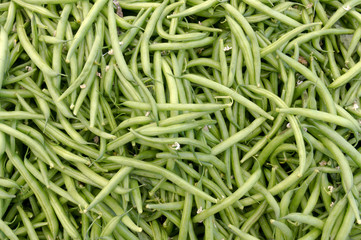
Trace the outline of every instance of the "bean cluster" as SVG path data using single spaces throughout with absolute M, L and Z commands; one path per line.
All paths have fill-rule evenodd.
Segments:
M 0 239 L 180 239 L 288 239 L 361 239 L 360 195 L 361 185 L 360 105 L 361 89 L 361 25 L 360 0 L 303 0 L 297 1 L 259 0 L 191 0 L 185 1 L 107 0 L 13 0 L 0 2 Z

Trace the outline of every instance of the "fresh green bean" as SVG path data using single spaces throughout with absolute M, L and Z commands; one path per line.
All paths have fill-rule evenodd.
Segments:
M 194 217 L 192 218 L 193 222 L 199 222 L 216 213 L 226 208 L 231 205 L 251 189 L 256 182 L 260 177 L 261 173 L 261 169 L 257 169 L 255 173 L 254 172 L 248 180 L 247 180 L 243 186 L 236 190 L 233 194 L 226 198 L 222 200 L 217 204 L 208 209 L 205 210 L 200 213 Z
M 71 44 L 66 57 L 66 61 L 69 62 L 76 49 L 84 38 L 89 29 L 99 13 L 103 7 L 106 3 L 106 0 L 102 0 L 100 1 L 96 1 L 96 2 L 88 13 L 86 17 L 84 19 L 73 39 L 72 44 Z M 97 19 L 101 19 L 103 18 L 99 18 Z
M 352 122 L 347 119 L 343 117 L 320 111 L 310 109 L 296 108 L 280 108 L 275 110 L 278 111 L 276 112 L 291 114 L 304 116 L 318 120 L 333 123 L 350 129 L 354 131 L 355 132 L 360 132 L 360 126 L 355 126 Z
M 14 165 L 18 170 L 24 178 L 31 188 L 36 196 L 43 210 L 44 211 L 49 224 L 49 227 L 53 235 L 56 235 L 59 229 L 58 228 L 58 222 L 50 203 L 45 191 L 41 188 L 40 184 L 36 181 L 34 177 L 29 174 L 31 173 L 28 172 L 19 156 L 11 151 L 8 145 L 7 144 L 6 152 L 9 158 Z
M 124 157 L 116 156 L 111 156 L 106 158 L 107 162 L 108 161 L 119 163 L 125 166 L 133 167 L 150 171 L 161 174 L 165 177 L 172 181 L 177 185 L 182 188 L 186 190 L 192 190 L 194 195 L 196 195 L 212 202 L 217 202 L 217 200 L 201 191 L 188 183 L 184 180 L 182 179 L 178 176 L 165 169 L 149 164 L 150 163 L 141 162 L 137 160 Z

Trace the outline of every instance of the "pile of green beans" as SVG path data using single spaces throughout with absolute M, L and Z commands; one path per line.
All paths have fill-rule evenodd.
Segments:
M 159 1 L 137 0 L 2 0 L 0 4 L 0 239 L 123 239 L 127 240 L 144 239 L 208 239 L 274 239 L 279 240 L 302 239 L 361 239 L 360 193 L 361 187 L 360 99 L 361 95 L 361 0 L 299 0 L 292 1 L 266 0 L 217 0 Z

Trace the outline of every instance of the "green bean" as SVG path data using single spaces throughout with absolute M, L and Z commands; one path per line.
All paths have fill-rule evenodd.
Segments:
M 90 165 L 90 160 L 84 158 L 70 152 L 66 150 L 61 147 L 50 143 L 50 147 L 53 149 L 56 154 L 65 159 L 69 161 L 76 162 L 84 163 L 85 164 Z
M 159 119 L 158 112 L 158 110 L 155 99 L 153 97 L 144 84 L 134 72 L 133 71 L 133 76 L 138 85 L 145 95 L 148 102 L 150 103 L 152 112 L 156 122 L 158 123 Z
M 227 149 L 232 145 L 237 142 L 239 142 L 243 139 L 262 124 L 266 119 L 262 117 L 260 117 L 253 122 L 247 127 L 238 132 L 230 137 L 224 140 L 220 143 L 214 147 L 213 147 L 211 152 L 213 155 L 217 155 Z
M 66 174 L 62 173 L 62 176 L 64 180 L 64 182 L 68 191 L 70 196 L 72 196 L 73 199 L 79 203 L 79 206 L 81 213 L 83 208 L 84 209 L 88 204 L 84 198 L 79 194 L 76 188 L 72 178 Z
M 45 8 L 40 6 L 28 3 L 21 0 L 14 0 L 15 3 L 34 12 L 36 12 L 42 15 L 52 18 L 59 18 L 58 15 L 57 15 Z
M 324 134 L 326 136 L 330 139 L 333 139 L 334 143 L 340 147 L 343 151 L 347 153 L 358 166 L 360 166 L 360 160 L 359 162 L 361 156 L 359 152 L 348 142 L 341 136 L 336 132 L 330 129 L 330 127 L 329 127 L 324 124 L 317 122 L 308 120 L 312 123 L 312 125 L 316 126 L 320 133 Z
M 338 10 L 333 14 L 331 18 L 329 18 L 323 28 L 326 29 L 330 28 L 333 24 L 350 10 L 359 4 L 360 3 L 356 0 L 349 0 L 351 1 L 346 2 L 341 6 L 343 7 L 338 8 Z
M 207 34 L 205 33 L 200 33 L 196 32 L 194 33 L 174 34 L 169 34 L 165 32 L 162 26 L 162 23 L 166 15 L 170 12 L 175 8 L 183 4 L 183 2 L 177 2 L 175 3 L 170 5 L 166 7 L 160 16 L 156 26 L 156 29 L 158 33 L 162 38 L 167 39 L 173 41 L 189 41 L 196 40 L 204 38 Z
M 224 40 L 221 38 L 219 41 L 219 54 L 218 54 L 220 59 L 219 59 L 221 70 L 221 83 L 226 86 L 228 86 L 228 68 L 227 63 L 225 50 L 224 45 Z
M 103 35 L 99 34 L 98 34 L 94 40 L 94 43 L 91 49 L 87 60 L 81 72 L 74 82 L 73 81 L 70 85 L 62 94 L 58 99 L 58 101 L 60 101 L 65 98 L 70 94 L 84 82 L 88 76 L 88 74 L 92 72 L 94 62 L 99 54 L 99 48 L 98 48 L 101 44 L 103 40 Z M 97 31 L 99 31 L 99 33 L 103 33 L 103 22 L 102 18 L 99 18 L 99 20 L 97 23 Z
M 178 124 L 168 125 L 165 127 L 156 127 L 155 124 L 151 124 L 143 126 L 141 129 L 137 129 L 139 133 L 147 136 L 153 136 L 170 133 L 177 133 L 181 131 L 184 131 L 192 129 L 199 127 L 203 127 L 206 125 L 211 125 L 215 123 L 215 121 L 211 120 L 199 120 L 201 121 L 196 121 L 188 123 Z M 126 143 L 135 139 L 134 135 L 130 133 L 127 133 L 122 136 L 111 142 L 107 145 L 108 150 L 112 150 Z
M 137 160 L 119 156 L 110 156 L 105 159 L 109 161 L 121 164 L 125 166 L 127 166 L 146 170 L 161 174 L 162 175 L 180 187 L 184 189 L 191 190 L 193 191 L 193 194 L 208 200 L 212 202 L 217 202 L 217 200 L 207 194 L 206 194 L 188 183 L 184 180 L 182 179 L 178 176 L 165 169 L 161 168 L 145 162 L 141 162 Z
M 277 111 L 277 112 L 290 114 L 299 115 L 311 118 L 322 121 L 333 123 L 350 129 L 354 131 L 354 132 L 358 132 L 360 131 L 359 126 L 355 127 L 355 126 L 352 122 L 347 119 L 343 117 L 320 111 L 310 109 L 296 108 L 280 108 L 275 110 Z
M 313 73 L 307 68 L 298 62 L 291 58 L 278 51 L 277 53 L 280 58 L 285 62 L 295 69 L 295 70 L 299 72 L 309 80 L 315 83 L 317 91 L 318 91 L 320 95 L 324 100 L 328 110 L 330 114 L 336 114 L 336 111 L 334 102 L 332 99 L 332 97 L 323 82 Z
M 6 152 L 9 158 L 14 165 L 24 178 L 36 196 L 38 200 L 40 205 L 45 213 L 47 219 L 49 224 L 49 227 L 53 235 L 57 235 L 58 229 L 58 222 L 55 216 L 53 209 L 52 209 L 48 198 L 47 197 L 46 192 L 42 189 L 40 185 L 30 173 L 28 172 L 19 156 L 11 151 L 8 145 L 7 144 Z
M 7 47 L 8 43 L 8 35 L 2 25 L 0 28 L 0 40 L 1 44 L 0 59 L 0 90 L 5 80 L 5 75 L 7 71 L 7 59 L 9 52 Z
M 308 200 L 307 205 L 304 207 L 303 212 L 305 214 L 311 214 L 319 198 L 321 187 L 321 175 L 319 174 L 316 179 L 315 181 L 315 185 Z
M 157 103 L 156 106 L 159 111 L 169 111 L 173 110 L 180 111 L 194 111 L 198 112 L 207 111 L 217 111 L 231 106 L 231 102 L 230 104 L 215 104 L 211 103 L 205 104 L 188 104 L 166 103 Z M 121 104 L 123 105 L 134 109 L 147 110 L 151 110 L 152 108 L 151 104 L 147 103 L 136 102 L 130 101 L 126 101 Z
M 177 202 L 168 203 L 152 204 L 147 204 L 145 207 L 149 209 L 166 210 L 179 210 L 183 209 L 184 205 L 184 201 L 179 201 Z
M 90 124 L 86 118 L 79 112 L 77 115 L 80 122 L 84 124 L 88 130 L 92 132 L 96 135 L 100 137 L 102 137 L 106 139 L 114 139 L 117 137 L 114 135 L 110 134 L 95 127 L 91 127 Z
M 347 162 L 347 161 L 345 157 L 342 153 L 337 147 L 334 143 L 323 137 L 322 140 L 325 145 L 330 151 L 334 156 L 334 157 L 339 165 L 341 170 L 342 182 L 343 187 L 345 191 L 350 192 L 353 185 L 353 179 L 351 169 Z M 347 196 L 352 209 L 355 211 L 355 215 L 358 222 L 360 222 L 359 210 L 358 209 L 355 204 L 355 200 L 352 194 L 348 194 Z
M 117 224 L 118 224 L 122 216 L 120 215 L 121 216 L 116 216 L 111 219 L 105 226 L 101 232 L 100 235 L 100 237 L 105 237 L 111 235 L 115 229 Z
M 14 137 L 19 139 L 24 142 L 29 146 L 31 147 L 34 152 L 37 156 L 48 164 L 52 167 L 54 166 L 54 164 L 48 155 L 44 150 L 40 143 L 26 135 L 26 134 L 21 133 L 21 132 L 10 127 L 9 126 L 2 123 L 0 123 L 0 127 L 1 131 Z
M 96 1 L 96 2 L 88 13 L 84 20 L 83 21 L 74 37 L 72 44 L 71 44 L 66 57 L 66 62 L 68 62 L 69 63 L 72 56 L 75 52 L 76 49 L 84 38 L 89 29 L 97 16 L 103 7 L 106 3 L 106 0 L 102 0 L 100 1 Z M 103 18 L 98 18 L 98 20 L 102 19 Z
M 107 185 L 108 185 L 109 181 L 105 178 L 99 175 L 93 171 L 91 169 L 80 163 L 75 163 L 75 166 L 83 173 L 85 177 L 91 180 L 92 183 L 94 181 L 93 185 L 95 182 L 96 184 L 95 186 L 103 187 Z M 114 190 L 115 193 L 120 194 L 124 194 L 130 191 L 127 189 L 122 188 L 118 186 Z M 74 174 L 71 175 L 67 172 L 63 172 L 66 174 L 73 177 Z
M 137 180 L 131 179 L 130 182 L 130 186 L 132 189 L 132 195 L 131 195 L 137 209 L 137 212 L 140 214 L 144 213 L 143 212 L 143 203 L 140 188 L 139 184 Z
M 92 87 L 91 94 L 91 100 L 89 112 L 89 125 L 90 127 L 94 127 L 98 112 L 99 98 L 99 81 L 96 77 Z
M 21 227 L 17 228 L 14 232 L 17 236 L 21 236 L 27 234 L 27 231 L 25 227 Z M 47 222 L 37 222 L 39 223 L 35 223 L 31 226 L 35 229 L 38 228 L 45 226 L 49 225 L 48 224 Z
M 137 116 L 139 117 L 135 117 L 128 119 L 127 119 L 121 122 L 117 127 L 112 130 L 112 134 L 113 134 L 123 129 L 136 125 L 141 124 L 139 125 L 148 124 L 152 122 L 152 120 L 150 117 L 144 116 Z
M 23 0 L 26 2 L 32 4 L 65 4 L 78 2 L 75 0 L 67 0 L 63 1 L 59 0 L 47 0 L 43 1 L 35 0 Z
M 226 198 L 222 200 L 217 204 L 208 209 L 205 210 L 200 213 L 194 217 L 192 218 L 193 222 L 199 222 L 216 213 L 226 208 L 231 205 L 249 191 L 260 177 L 261 173 L 261 169 L 257 169 L 245 183 L 242 187 L 238 188 L 233 194 Z
M 343 219 L 342 224 L 336 236 L 337 239 L 346 239 L 350 232 L 352 227 L 355 220 L 355 216 L 351 206 L 349 205 L 347 208 L 346 212 Z
M 6 2 L 8 3 L 1 3 L 0 5 L 0 9 L 3 11 L 8 10 L 9 6 L 10 6 L 10 2 Z
M 124 88 L 124 91 L 122 90 L 123 93 L 129 100 L 142 101 L 142 98 L 139 93 L 134 87 L 119 71 L 116 65 L 115 67 L 115 71 L 118 77 Z M 127 95 L 128 93 L 129 95 L 129 96 Z
M 16 14 L 16 9 L 17 5 L 13 2 L 10 2 L 10 4 L 7 10 L 7 16 L 5 24 L 3 26 L 5 31 L 9 34 L 13 27 L 14 22 Z
M 212 89 L 221 93 L 225 94 L 229 96 L 235 101 L 243 105 L 253 111 L 258 113 L 263 116 L 269 119 L 273 120 L 273 117 L 271 116 L 262 109 L 260 108 L 255 104 L 229 88 L 215 82 L 213 82 L 203 77 L 191 74 L 187 74 L 182 76 L 182 78 L 184 78 L 192 82 Z
M 306 151 L 304 142 L 301 130 L 299 129 L 298 124 L 296 120 L 293 116 L 288 115 L 288 118 L 294 133 L 298 150 L 300 166 L 301 170 L 300 171 L 300 175 L 302 175 L 305 170 L 306 160 Z M 285 106 L 286 104 L 274 94 L 267 91 L 265 89 L 257 88 L 253 86 L 248 86 L 246 87 L 254 92 L 262 94 L 273 100 L 280 106 Z
M 141 29 L 141 27 L 144 23 L 147 17 L 148 17 L 152 10 L 152 8 L 148 8 L 145 12 L 141 10 L 138 15 L 136 20 L 135 20 L 133 24 L 135 26 L 133 27 L 127 31 L 127 33 L 121 38 L 121 42 L 119 42 L 121 51 L 124 52 L 126 49 L 131 43 L 131 42 L 137 34 Z M 119 17 L 117 14 L 116 17 Z M 141 13 L 141 17 L 140 15 Z
M 12 120 L 29 119 L 44 119 L 44 116 L 40 114 L 31 113 L 23 111 L 10 111 L 12 112 L 4 111 L 0 111 L 0 120 Z
M 19 239 L 15 234 L 13 230 L 1 219 L 0 220 L 0 227 L 1 231 L 5 234 L 5 236 L 11 240 L 19 240 Z
M 284 52 L 286 53 L 292 49 L 293 49 L 296 43 L 299 45 L 308 41 L 314 38 L 324 35 L 332 34 L 336 35 L 341 34 L 351 34 L 355 31 L 354 30 L 348 29 L 339 29 L 335 28 L 333 29 L 323 29 L 313 32 L 308 33 L 301 36 L 288 43 L 286 47 L 284 48 Z
M 276 41 L 266 47 L 261 50 L 261 57 L 263 57 L 281 48 L 282 46 L 283 45 L 296 36 L 302 32 L 314 26 L 320 25 L 322 23 L 311 23 L 309 24 L 308 24 L 300 26 L 285 34 Z
M 321 230 L 317 229 L 318 228 L 313 228 L 310 232 L 304 235 L 304 236 L 298 239 L 303 240 L 313 240 L 318 239 L 318 238 L 321 234 L 322 233 Z
M 18 75 L 16 76 L 10 76 L 4 80 L 3 84 L 6 85 L 10 84 L 15 83 L 22 80 L 27 77 L 31 77 L 37 70 L 38 69 L 33 69 L 29 71 L 24 73 L 25 72 L 19 71 L 15 71 L 14 74 Z
M 126 175 L 129 174 L 132 169 L 131 167 L 127 167 L 120 169 L 112 178 L 96 197 L 93 200 L 87 207 L 84 211 L 84 213 L 85 213 L 91 209 L 93 207 L 105 197 L 112 191 L 113 191 L 116 186 L 117 186 L 119 182 L 123 180 Z
M 241 239 L 257 240 L 258 238 L 255 237 L 241 230 L 235 226 L 230 224 L 228 226 L 231 230 L 233 232 Z
M 50 192 L 49 191 L 50 202 L 59 220 L 66 231 L 73 239 L 81 239 L 80 235 L 73 224 L 70 221 L 64 209 L 61 205 L 54 193 Z
M 342 198 L 341 200 L 337 202 L 335 206 L 333 207 L 331 212 L 330 213 L 330 214 L 326 220 L 323 228 L 322 231 L 321 239 L 323 240 L 325 239 L 329 239 L 329 237 L 334 226 L 336 220 L 344 209 L 347 203 L 347 199 L 346 198 Z
M 300 213 L 296 213 L 296 212 L 294 213 L 290 213 L 287 215 L 283 217 L 283 218 L 288 220 L 302 223 L 314 226 L 315 227 L 322 230 L 325 222 L 316 217 L 314 217 L 311 215 Z
M 245 233 L 248 233 L 251 227 L 256 223 L 259 218 L 264 212 L 266 209 L 267 205 L 267 201 L 263 201 L 255 210 L 252 216 L 250 217 L 243 223 L 241 228 L 239 229 Z
M 155 8 L 159 6 L 160 4 L 161 3 L 153 2 L 135 2 L 129 3 L 123 2 L 119 2 L 119 4 L 122 8 L 130 10 L 139 10 L 143 8 Z
M 280 21 L 287 25 L 294 27 L 297 27 L 301 25 L 300 23 L 289 17 L 277 11 L 270 8 L 264 4 L 258 1 L 252 1 L 246 0 L 245 3 L 251 6 L 259 11 Z
M 185 42 L 165 43 L 154 43 L 149 45 L 149 51 L 169 51 L 182 50 L 192 48 L 197 48 L 204 47 L 210 45 L 215 41 L 214 37 L 205 37 L 205 38 L 198 40 L 189 41 Z
M 214 155 L 197 152 L 178 152 L 175 154 L 164 152 L 160 153 L 157 153 L 156 157 L 159 158 L 168 158 L 181 159 L 185 159 L 194 161 L 209 162 L 213 165 L 220 170 L 225 173 L 225 166 L 223 162 L 215 156 Z
M 236 9 L 229 4 L 223 4 L 222 6 L 230 13 L 241 26 L 244 30 L 247 35 L 250 39 L 251 45 L 251 50 L 253 55 L 254 63 L 254 71 L 255 81 L 258 87 L 260 84 L 261 60 L 260 50 L 255 32 L 254 31 L 249 23 L 243 15 L 239 13 Z
M 48 186 L 47 187 L 59 195 L 70 201 L 74 203 L 77 203 L 69 194 L 53 182 L 48 180 L 46 180 L 47 178 L 47 176 L 45 177 L 46 179 L 44 179 L 44 177 L 36 168 L 35 166 L 30 163 L 27 159 L 25 159 L 24 164 L 27 170 L 37 179 L 41 182 Z M 45 182 L 48 181 L 48 183 Z
M 357 75 L 360 73 L 359 69 L 361 65 L 359 62 L 352 67 L 344 74 L 336 78 L 328 87 L 331 88 L 336 88 L 344 85 L 350 81 Z
M 196 147 L 203 150 L 206 153 L 210 153 L 211 151 L 210 147 L 209 147 L 201 142 L 194 139 L 186 138 L 149 138 L 142 135 L 131 129 L 129 129 L 131 133 L 132 133 L 138 138 L 142 139 L 146 141 L 158 143 L 167 144 L 174 144 L 177 146 L 173 147 L 177 150 L 179 144 L 184 144 Z
M 64 128 L 65 130 L 72 139 L 77 142 L 81 144 L 87 144 L 87 141 L 77 132 L 66 118 L 59 112 L 58 113 L 59 120 L 61 124 Z
M 2 187 L 11 188 L 15 188 L 20 189 L 20 186 L 13 180 L 1 177 L 0 178 L 0 186 Z
M 116 58 L 112 57 L 107 66 L 105 70 L 105 74 L 104 78 L 102 82 L 105 94 L 110 97 L 112 94 L 112 87 L 114 83 L 114 74 L 115 72 L 114 67 L 115 63 L 115 59 Z
M 195 14 L 204 10 L 208 9 L 217 3 L 217 1 L 215 0 L 209 0 L 205 1 L 192 7 L 178 13 L 175 13 L 171 15 L 167 16 L 167 18 L 178 18 L 187 16 Z
M 0 199 L 11 199 L 16 198 L 16 195 L 10 194 L 4 190 L 0 189 Z
M 298 211 L 297 210 L 302 200 L 302 198 L 305 194 L 309 186 L 314 179 L 318 174 L 319 173 L 316 169 L 312 174 L 307 177 L 307 178 L 301 185 L 297 190 L 291 203 L 290 204 L 290 212 Z
M 24 224 L 24 226 L 26 229 L 28 236 L 30 240 L 34 240 L 39 239 L 31 222 L 30 221 L 30 220 L 23 209 L 19 206 L 17 206 L 17 209 Z
M 290 228 L 285 224 L 279 221 L 272 219 L 270 221 L 272 225 L 273 225 L 279 229 L 280 229 L 285 239 L 294 239 L 293 234 Z
M 55 77 L 59 74 L 53 70 L 42 58 L 32 45 L 27 37 L 24 27 L 23 18 L 20 12 L 19 11 L 16 15 L 17 22 L 16 23 L 18 36 L 23 48 L 37 67 L 45 74 L 46 74 L 51 77 Z
M 193 197 L 192 193 L 187 192 L 185 196 L 185 200 L 184 201 L 182 215 L 180 224 L 179 229 L 180 229 L 178 237 L 180 239 L 188 239 L 189 226 L 190 224 L 189 219 L 191 218 L 191 214 L 192 208 Z M 193 185 L 193 179 L 189 177 L 188 182 Z M 186 177 L 185 174 L 183 174 L 183 177 Z
M 150 48 L 149 43 L 150 38 L 154 30 L 155 30 L 156 24 L 162 12 L 168 3 L 168 0 L 164 0 L 162 4 L 158 6 L 151 16 L 145 29 L 144 32 L 143 36 L 141 40 L 140 50 L 141 60 L 142 67 L 144 72 L 147 76 L 151 76 L 151 71 L 149 53 Z
M 189 68 L 197 66 L 206 66 L 214 68 L 218 70 L 221 70 L 219 62 L 216 61 L 212 59 L 206 58 L 198 58 L 190 61 L 186 64 L 187 68 Z
M 42 239 L 102 238 L 107 239 L 166 239 L 170 237 L 182 239 L 249 239 L 258 238 L 277 239 L 357 238 L 360 231 L 354 225 L 360 222 L 359 201 L 361 156 L 358 144 L 361 112 L 358 108 L 361 92 L 357 59 L 361 53 L 357 43 L 361 20 L 357 0 L 315 2 L 302 0 L 298 3 L 272 0 L 218 2 L 214 0 L 164 1 L 154 2 L 90 1 L 56 0 L 18 0 L 1 4 L 0 37 L 3 48 L 0 53 L 2 88 L 0 92 L 0 202 L 2 221 L 12 229 L 20 228 L 19 240 L 26 237 L 26 221 L 31 219 L 32 237 Z M 48 225 L 35 225 L 45 220 Z M 8 237 L 0 230 L 0 238 Z M 21 203 L 25 211 L 18 210 Z
M 118 66 L 120 70 L 125 77 L 130 80 L 133 80 L 133 76 L 128 68 L 124 58 L 123 54 L 119 45 L 117 34 L 115 18 L 113 8 L 113 3 L 109 1 L 108 4 L 108 13 L 109 31 L 111 39 L 112 47 L 113 52 L 114 50 L 114 56 Z
M 245 63 L 247 67 L 250 78 L 250 82 L 253 84 L 259 84 L 259 78 L 257 83 L 256 81 L 256 75 L 255 77 L 256 70 L 254 65 L 257 60 L 254 60 L 254 57 L 252 53 L 250 44 L 247 39 L 245 34 L 241 27 L 237 24 L 237 22 L 230 17 L 226 16 L 227 21 L 231 29 L 231 32 L 235 35 L 239 46 L 242 50 L 243 55 Z
M 293 173 L 270 189 L 269 188 L 269 192 L 273 195 L 277 194 L 285 189 L 286 189 L 299 181 L 300 181 L 300 177 L 298 176 L 299 168 L 297 168 Z M 248 205 L 261 200 L 265 197 L 261 194 L 256 194 L 252 196 L 251 197 L 240 200 L 240 201 L 244 206 L 248 206 Z M 309 153 L 307 157 L 306 163 L 307 163 L 306 168 L 306 170 L 311 163 L 311 159 L 313 158 L 313 153 Z
M 129 212 L 125 212 L 120 206 L 117 201 L 109 196 L 108 196 L 104 198 L 104 202 L 114 211 L 116 215 L 122 216 L 121 219 L 121 220 L 124 224 L 125 225 L 133 231 L 138 232 L 142 231 L 142 228 L 137 226 L 131 219 L 127 214 Z

